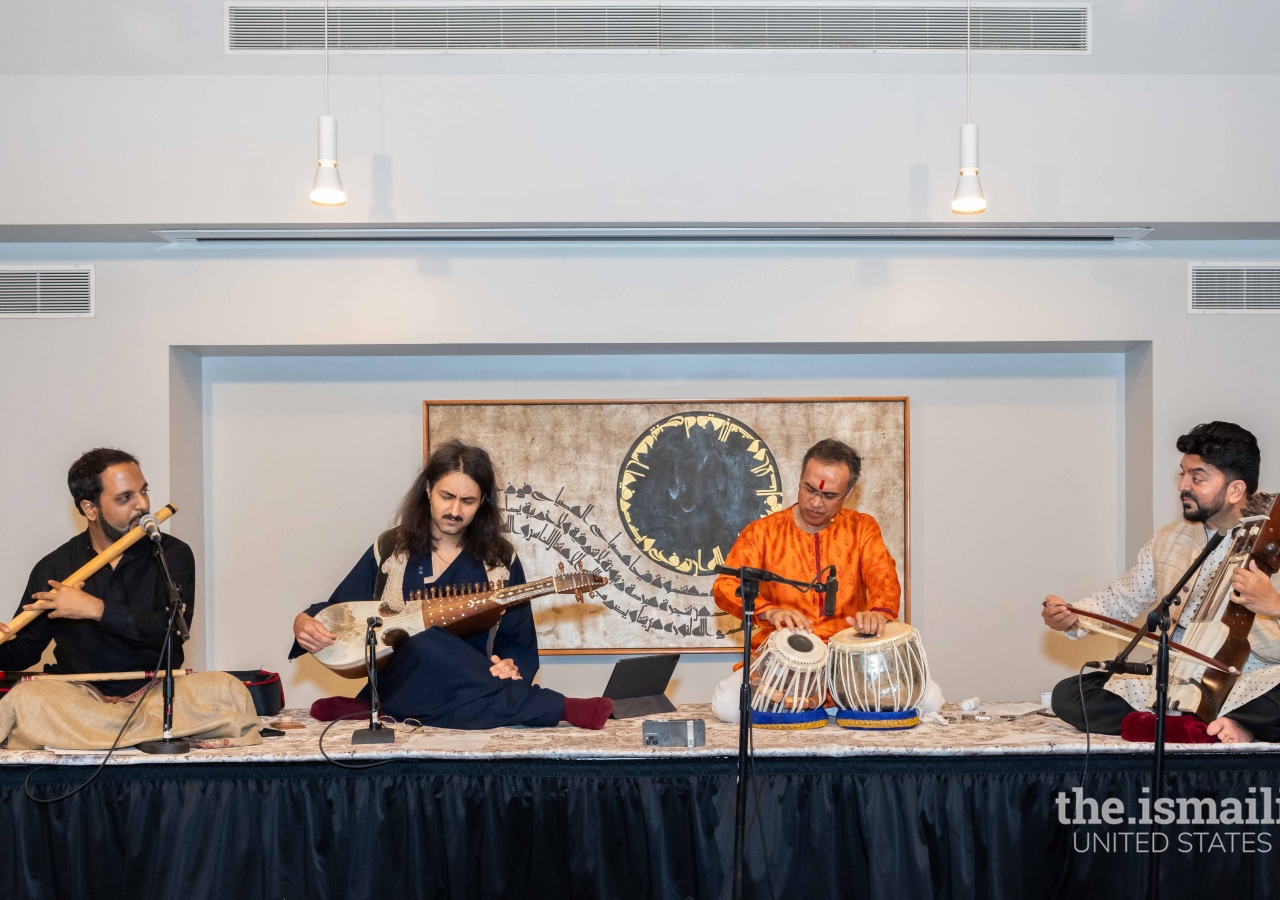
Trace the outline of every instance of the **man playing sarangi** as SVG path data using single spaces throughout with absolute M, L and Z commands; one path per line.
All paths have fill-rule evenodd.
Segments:
M 295 618 L 291 659 L 332 644 L 335 638 L 314 616 L 328 604 L 375 599 L 397 605 L 415 590 L 466 586 L 500 580 L 511 586 L 525 584 L 525 573 L 512 545 L 499 533 L 502 521 L 496 498 L 496 475 L 486 451 L 452 440 L 435 451 L 402 502 L 395 527 L 379 536 L 326 602 L 313 605 Z M 530 605 L 511 607 L 492 630 L 464 640 L 436 626 L 402 641 L 377 679 L 383 712 L 400 719 L 413 718 L 427 726 L 482 730 L 507 725 L 552 726 L 563 720 L 580 727 L 600 729 L 612 711 L 613 702 L 603 698 L 575 699 L 531 683 L 539 667 L 537 639 Z M 368 706 L 369 686 L 353 701 L 340 697 L 317 701 L 312 712 L 319 718 L 334 718 Z M 373 597 L 380 574 L 386 576 L 380 596 Z
M 755 607 L 759 627 L 753 634 L 753 647 L 759 647 L 777 627 L 811 631 L 824 640 L 853 625 L 866 634 L 881 634 L 886 623 L 898 617 L 901 591 L 894 560 L 885 545 L 877 521 L 870 515 L 843 507 L 861 475 L 861 459 L 854 449 L 838 440 L 828 438 L 817 443 L 804 455 L 797 504 L 748 524 L 739 535 L 725 561 L 725 566 L 761 568 L 803 583 L 823 578 L 829 565 L 836 565 L 839 586 L 834 617 L 823 616 L 824 594 L 820 591 L 805 593 L 784 584 L 762 583 Z M 742 617 L 741 599 L 734 595 L 740 583 L 734 577 L 720 576 L 712 587 L 716 604 L 733 616 Z
M 1254 435 L 1238 425 L 1222 421 L 1199 425 L 1178 439 L 1177 448 L 1182 454 L 1179 487 L 1184 519 L 1165 526 L 1140 551 L 1135 565 L 1106 588 L 1075 604 L 1077 608 L 1123 621 L 1132 621 L 1165 596 L 1207 543 L 1210 531 L 1228 531 L 1239 522 L 1247 503 L 1258 487 L 1260 452 Z M 1236 568 L 1228 598 L 1256 613 L 1249 639 L 1251 653 L 1219 716 L 1205 730 L 1224 743 L 1280 740 L 1280 598 L 1271 581 L 1251 561 L 1248 568 Z M 1150 676 L 1115 675 L 1097 672 L 1063 680 L 1054 689 L 1052 703 L 1055 714 L 1082 731 L 1087 726 L 1094 733 L 1119 734 L 1127 714 L 1150 707 L 1155 700 L 1154 681 Z M 1172 612 L 1177 622 L 1190 622 L 1232 543 L 1226 539 L 1207 559 Z M 1048 595 L 1041 608 L 1045 624 L 1074 638 L 1084 635 L 1079 618 L 1058 596 Z M 1186 627 L 1179 623 L 1170 634 L 1172 642 L 1181 642 Z

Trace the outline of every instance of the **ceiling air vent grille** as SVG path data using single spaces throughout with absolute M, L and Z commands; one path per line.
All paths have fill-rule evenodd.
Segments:
M 1193 313 L 1280 313 L 1280 263 L 1192 263 L 1190 267 L 1190 297 L 1189 310 Z
M 90 317 L 94 315 L 94 273 L 92 265 L 76 267 L 24 268 L 0 267 L 0 318 L 45 318 Z
M 330 50 L 377 53 L 411 53 L 456 51 L 819 50 L 875 52 L 964 52 L 965 43 L 965 9 L 963 5 L 763 5 L 655 5 L 539 6 L 463 5 L 329 6 Z M 1088 54 L 1090 50 L 1090 4 L 1060 4 L 1048 6 L 993 6 L 972 8 L 972 45 L 976 52 L 999 53 Z M 322 5 L 227 5 L 228 52 L 318 52 L 324 47 L 324 14 Z

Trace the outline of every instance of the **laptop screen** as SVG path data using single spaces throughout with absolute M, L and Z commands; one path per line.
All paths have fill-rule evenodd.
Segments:
M 602 697 L 614 700 L 629 699 L 664 694 L 680 657 L 679 653 L 625 658 L 617 662 Z

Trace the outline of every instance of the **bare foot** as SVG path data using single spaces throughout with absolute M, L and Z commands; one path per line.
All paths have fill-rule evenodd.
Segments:
M 1211 736 L 1217 736 L 1221 743 L 1227 744 L 1238 743 L 1252 743 L 1254 739 L 1252 733 L 1230 718 L 1220 717 L 1207 726 L 1207 734 Z

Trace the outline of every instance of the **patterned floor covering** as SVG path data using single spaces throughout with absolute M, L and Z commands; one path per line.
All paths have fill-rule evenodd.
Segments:
M 715 719 L 707 705 L 684 705 L 675 713 L 647 718 L 675 719 L 691 718 L 705 721 L 706 743 L 701 748 L 655 748 L 642 746 L 642 718 L 609 722 L 602 731 L 587 731 L 562 724 L 556 728 L 506 728 L 472 732 L 420 727 L 411 722 L 396 725 L 395 744 L 352 748 L 350 735 L 361 723 L 336 723 L 325 738 L 324 748 L 332 758 L 343 760 L 393 757 L 411 759 L 601 759 L 667 757 L 722 757 L 736 754 L 738 728 Z M 925 722 L 912 729 L 900 731 L 853 731 L 834 725 L 799 731 L 754 730 L 755 753 L 761 757 L 823 757 L 1022 754 L 1077 754 L 1085 751 L 1085 736 L 1059 720 L 1028 710 L 1029 704 L 988 703 L 976 713 L 965 713 L 952 703 L 942 709 L 947 725 Z M 319 741 L 324 726 L 301 710 L 285 710 L 298 727 L 251 747 L 194 750 L 183 756 L 148 756 L 131 749 L 114 755 L 108 765 L 179 765 L 197 763 L 297 762 L 322 760 Z M 103 753 L 92 752 L 0 750 L 0 765 L 84 765 L 100 763 Z M 1242 745 L 1170 745 L 1171 751 L 1221 752 L 1273 752 L 1279 745 L 1258 743 Z M 1152 745 L 1126 742 L 1117 737 L 1094 736 L 1091 749 L 1094 753 L 1146 753 Z

